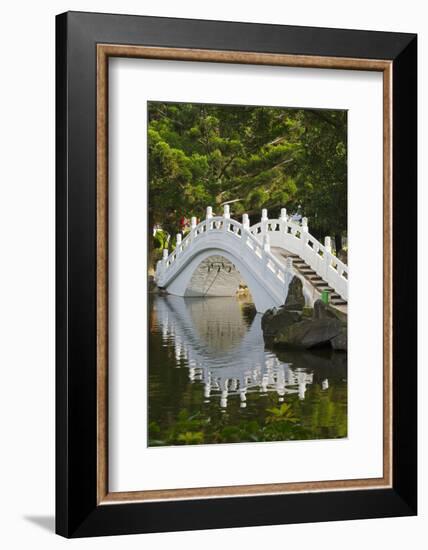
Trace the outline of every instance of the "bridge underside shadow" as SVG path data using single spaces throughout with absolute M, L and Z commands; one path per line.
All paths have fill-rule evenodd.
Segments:
M 185 296 L 200 297 L 206 297 L 210 296 L 217 297 L 222 297 L 235 296 L 240 284 L 247 284 L 242 279 L 241 275 L 234 264 L 223 256 L 217 255 L 212 255 L 202 261 L 195 269 L 185 292 Z
M 237 257 L 223 250 L 217 249 L 210 249 L 201 252 L 190 259 L 185 268 L 181 270 L 166 288 L 171 295 L 191 297 L 226 296 L 234 296 L 238 290 L 240 284 L 247 285 L 257 311 L 264 312 L 268 309 L 277 306 L 285 301 L 285 295 L 280 297 L 275 294 L 259 279 L 254 276 L 248 266 Z

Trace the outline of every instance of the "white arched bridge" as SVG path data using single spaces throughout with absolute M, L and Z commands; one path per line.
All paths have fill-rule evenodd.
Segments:
M 263 208 L 260 222 L 250 226 L 248 214 L 244 214 L 241 222 L 231 219 L 229 205 L 225 205 L 223 216 L 213 216 L 211 207 L 207 208 L 206 219 L 198 224 L 196 218 L 192 217 L 190 231 L 183 240 L 181 233 L 177 235 L 175 249 L 169 254 L 166 249 L 156 267 L 156 284 L 176 296 L 231 296 L 236 293 L 242 281 L 247 285 L 258 312 L 263 312 L 272 307 L 278 307 L 284 303 L 288 294 L 289 285 L 294 276 L 301 278 L 306 304 L 311 306 L 324 290 L 329 290 L 332 305 L 346 307 L 348 296 L 348 267 L 332 253 L 330 238 L 326 236 L 324 246 L 309 233 L 307 219 L 303 218 L 301 222 L 293 221 L 288 215 L 285 208 L 278 219 L 268 219 L 267 210 Z

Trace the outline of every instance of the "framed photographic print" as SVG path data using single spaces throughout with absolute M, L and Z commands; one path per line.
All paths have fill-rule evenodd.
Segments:
M 416 296 L 416 240 L 416 35 L 408 34 L 68 12 L 57 17 L 57 533 L 71 537 L 416 515 Z

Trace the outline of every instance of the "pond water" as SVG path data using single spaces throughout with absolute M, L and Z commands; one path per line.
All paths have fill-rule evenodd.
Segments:
M 261 327 L 261 314 L 256 314 L 253 304 L 248 300 L 236 298 L 191 298 L 151 295 L 149 317 L 149 446 L 222 443 L 338 438 L 347 436 L 347 354 L 325 350 L 313 352 L 275 352 L 265 349 Z

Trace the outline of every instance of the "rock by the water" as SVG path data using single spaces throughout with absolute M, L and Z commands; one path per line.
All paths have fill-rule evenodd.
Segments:
M 284 306 L 277 308 L 273 308 L 266 311 L 263 316 L 261 322 L 264 337 L 266 344 L 271 345 L 274 343 L 276 335 L 285 327 L 292 325 L 301 320 L 302 316 L 301 312 L 295 311 L 287 311 Z
M 335 337 L 331 340 L 331 345 L 334 350 L 341 351 L 347 351 L 347 328 L 343 327 L 340 333 Z
M 267 310 L 262 319 L 262 329 L 266 345 L 286 349 L 307 349 L 325 346 L 329 346 L 336 350 L 347 350 L 347 327 L 346 314 L 325 303 L 320 300 L 316 300 L 312 316 L 304 315 L 298 311 L 289 311 L 284 306 L 278 309 Z
M 305 306 L 303 309 L 302 313 L 302 317 L 307 318 L 312 318 L 313 316 L 313 308 L 311 307 Z
M 286 310 L 298 311 L 302 311 L 305 306 L 305 300 L 303 292 L 303 286 L 302 282 L 299 277 L 294 276 L 290 283 L 286 300 L 284 306 Z
M 337 319 L 347 324 L 347 314 L 341 311 L 329 304 L 325 304 L 321 299 L 315 301 L 313 311 L 313 319 Z
M 314 347 L 318 347 L 329 344 L 333 338 L 337 337 L 340 333 L 342 328 L 341 322 L 335 319 L 311 319 L 294 323 L 277 332 L 273 340 L 273 344 L 282 347 L 309 349 Z

